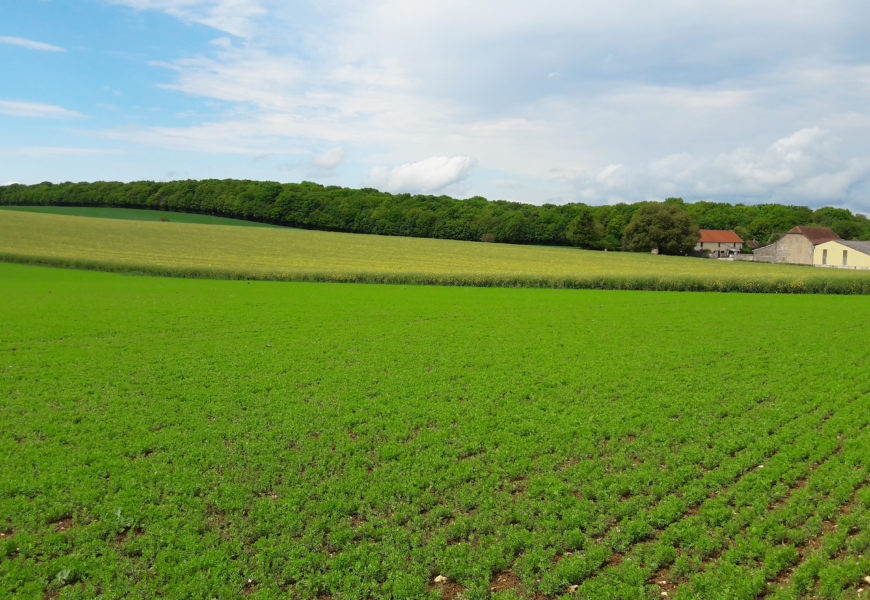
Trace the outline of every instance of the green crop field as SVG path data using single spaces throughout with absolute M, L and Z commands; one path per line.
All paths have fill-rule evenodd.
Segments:
M 254 228 L 93 218 L 6 211 L 0 213 L 0 259 L 121 271 L 135 271 L 153 274 L 229 278 L 450 284 L 454 285 L 751 291 L 870 293 L 870 271 L 858 271 L 616 252 L 585 251 L 566 247 L 531 246 L 350 234 L 282 228 Z
M 0 206 L 0 210 L 8 210 L 35 213 L 77 216 L 83 217 L 149 221 L 169 221 L 183 223 L 228 225 L 263 227 L 278 227 L 271 225 L 252 221 L 200 214 L 158 210 L 105 207 L 44 206 Z
M 315 599 L 701 598 L 706 599 L 867 598 L 870 587 L 870 300 L 865 296 L 736 294 L 373 285 L 161 278 L 0 263 L 0 598 L 278 598 Z M 141 222 L 156 240 L 173 226 L 204 233 L 213 227 Z

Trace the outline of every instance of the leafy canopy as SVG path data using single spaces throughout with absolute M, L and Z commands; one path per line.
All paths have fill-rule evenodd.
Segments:
M 588 249 L 599 249 L 605 246 L 602 237 L 603 226 L 596 221 L 591 210 L 587 207 L 580 205 L 577 210 L 577 216 L 568 223 L 565 234 L 568 241 L 573 245 Z
M 690 253 L 700 238 L 699 229 L 683 206 L 680 199 L 669 199 L 662 203 L 647 203 L 640 207 L 633 216 L 625 230 L 624 245 L 626 249 L 636 251 L 649 251 L 656 248 L 660 254 L 678 255 Z

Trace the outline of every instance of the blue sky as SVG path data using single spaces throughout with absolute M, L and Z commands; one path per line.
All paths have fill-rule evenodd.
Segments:
M 0 5 L 0 183 L 195 178 L 245 178 L 375 187 L 386 191 L 473 196 L 537 203 L 582 202 L 600 204 L 680 196 L 690 200 L 839 206 L 870 214 L 870 2 L 853 0 L 706 0 L 618 0 L 526 1 L 298 0 L 10 0 Z

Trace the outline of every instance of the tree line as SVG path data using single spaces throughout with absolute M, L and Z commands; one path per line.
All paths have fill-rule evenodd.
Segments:
M 322 185 L 312 182 L 288 183 L 242 180 L 184 180 L 164 182 L 140 181 L 125 183 L 117 182 L 14 184 L 0 187 L 0 205 L 57 205 L 144 208 L 209 214 L 311 229 L 389 235 L 528 244 L 571 245 L 592 249 L 617 250 L 627 248 L 625 233 L 636 212 L 650 202 L 593 206 L 578 203 L 534 205 L 475 197 L 462 200 L 446 196 L 392 194 L 369 188 L 356 189 Z M 842 208 L 826 207 L 814 210 L 807 207 L 776 204 L 745 205 L 709 202 L 686 203 L 677 197 L 664 202 L 684 209 L 698 228 L 735 230 L 742 239 L 766 243 L 775 235 L 798 225 L 820 225 L 830 227 L 845 239 L 870 240 L 870 219 Z

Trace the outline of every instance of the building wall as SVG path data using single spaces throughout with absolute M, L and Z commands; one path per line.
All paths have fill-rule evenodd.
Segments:
M 732 250 L 739 254 L 742 244 L 734 242 L 698 242 L 694 249 L 697 252 L 704 252 L 709 251 L 711 256 L 727 256 L 729 251 Z
M 801 234 L 793 233 L 787 233 L 775 243 L 752 251 L 756 261 L 765 262 L 799 264 L 812 265 L 814 260 L 813 253 L 813 245 L 806 237 Z
M 870 269 L 870 255 L 864 253 L 860 251 L 841 244 L 835 241 L 830 241 L 820 244 L 815 247 L 813 255 L 813 264 L 817 266 L 845 267 Z M 846 251 L 846 265 L 843 265 L 843 252 Z M 827 265 L 823 261 L 826 249 L 827 251 Z

